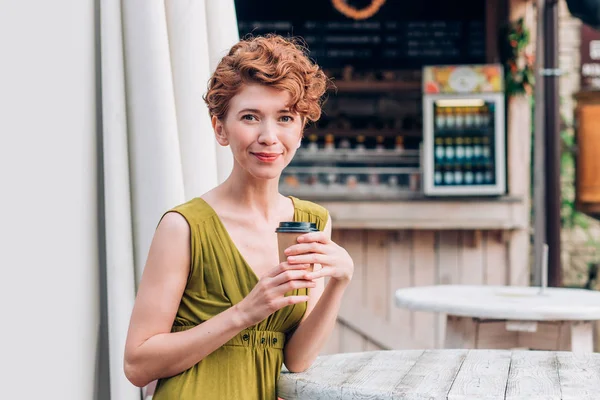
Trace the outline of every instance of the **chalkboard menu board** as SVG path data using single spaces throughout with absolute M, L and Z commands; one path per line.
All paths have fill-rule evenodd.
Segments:
M 337 68 L 349 65 L 360 69 L 385 68 L 394 69 L 417 68 L 429 64 L 469 64 L 485 62 L 485 0 L 388 0 L 373 17 L 358 22 L 338 12 L 330 0 L 235 0 L 240 37 L 248 34 L 259 35 L 272 32 L 287 36 L 299 36 L 304 38 L 310 50 L 311 56 L 324 68 Z M 359 9 L 371 4 L 369 0 L 346 0 L 347 4 Z

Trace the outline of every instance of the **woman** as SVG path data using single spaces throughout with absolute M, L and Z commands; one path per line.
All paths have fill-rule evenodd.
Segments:
M 212 77 L 205 97 L 217 143 L 230 147 L 235 161 L 232 173 L 225 182 L 202 196 L 177 207 L 164 215 L 155 232 L 132 314 L 125 352 L 125 373 L 132 384 L 141 387 L 159 378 L 154 399 L 276 399 L 276 383 L 283 362 L 291 372 L 300 372 L 309 367 L 326 341 L 334 325 L 342 296 L 353 274 L 353 261 L 345 250 L 331 241 L 331 219 L 325 209 L 313 203 L 283 196 L 278 191 L 279 178 L 300 145 L 303 129 L 308 121 L 317 121 L 321 112 L 321 99 L 326 89 L 327 80 L 321 69 L 307 58 L 300 46 L 279 36 L 272 35 L 240 41 L 221 61 Z M 286 250 L 287 262 L 279 263 L 276 229 L 280 221 L 315 222 L 320 231 L 306 234 Z M 308 268 L 311 263 L 316 263 L 312 273 Z M 326 288 L 323 280 L 330 277 Z

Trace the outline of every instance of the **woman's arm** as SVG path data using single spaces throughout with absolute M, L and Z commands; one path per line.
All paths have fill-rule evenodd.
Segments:
M 242 318 L 237 307 L 233 307 L 203 323 L 187 331 L 171 333 L 171 329 L 188 277 L 190 266 L 190 230 L 186 220 L 178 213 L 167 213 L 158 226 L 153 239 L 137 295 L 131 318 L 125 349 L 124 370 L 127 377 L 134 385 L 141 387 L 158 378 L 173 376 L 191 367 L 224 344 L 245 328 Z
M 155 379 L 173 376 L 188 369 L 216 350 L 244 329 L 258 323 L 277 310 L 285 306 L 308 301 L 308 296 L 284 296 L 291 290 L 299 288 L 314 288 L 315 282 L 303 279 L 308 265 L 297 264 L 293 266 L 283 263 L 275 267 L 262 278 L 248 296 L 239 303 L 195 327 L 182 332 L 171 333 L 171 328 L 186 285 L 190 268 L 190 230 L 186 220 L 178 213 L 167 213 L 159 224 L 153 239 L 133 310 L 125 348 L 124 370 L 127 377 L 135 386 L 143 387 Z
M 318 287 L 310 290 L 310 298 L 305 316 L 286 345 L 284 352 L 285 366 L 292 372 L 301 372 L 305 370 L 312 364 L 327 341 L 335 325 L 343 294 L 350 281 L 353 270 L 352 260 L 345 250 L 331 241 L 332 222 L 330 217 L 322 236 L 311 234 L 304 236 L 303 244 L 295 245 L 287 255 L 296 255 L 297 259 L 289 258 L 288 262 L 312 262 L 321 263 L 321 269 L 314 272 Z M 324 276 L 332 276 L 324 289 Z M 316 253 L 307 254 L 308 250 Z

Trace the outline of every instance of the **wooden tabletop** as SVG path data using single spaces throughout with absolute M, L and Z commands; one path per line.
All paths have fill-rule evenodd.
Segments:
M 339 354 L 319 357 L 307 371 L 295 374 L 283 371 L 278 384 L 278 396 L 287 400 L 299 399 L 306 400 L 354 399 L 455 400 L 479 399 L 484 400 L 542 400 L 583 400 L 600 398 L 600 353 L 577 354 L 569 352 L 548 352 L 493 350 L 411 350 L 407 351 L 382 351 Z
M 434 286 L 411 287 L 400 289 L 395 292 L 396 305 L 413 310 L 438 312 L 458 316 L 497 319 L 527 320 L 544 321 L 573 321 L 600 320 L 600 292 L 581 289 L 559 288 L 546 288 L 542 295 L 538 287 L 457 285 L 438 285 Z

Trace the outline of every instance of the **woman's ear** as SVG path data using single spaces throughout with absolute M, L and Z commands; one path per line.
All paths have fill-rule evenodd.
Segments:
M 217 141 L 221 146 L 225 146 L 229 145 L 229 142 L 225 133 L 223 124 L 221 120 L 216 116 L 212 116 L 211 121 L 214 133 Z

